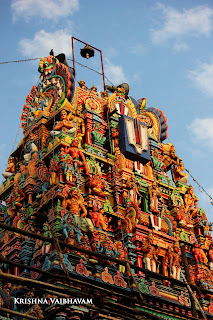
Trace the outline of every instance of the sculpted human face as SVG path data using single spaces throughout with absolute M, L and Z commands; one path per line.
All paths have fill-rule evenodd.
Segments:
M 188 193 L 192 195 L 193 193 L 193 187 L 191 187 L 187 190 L 189 190 Z
M 175 149 L 171 149 L 170 154 L 172 157 L 175 157 L 176 153 L 175 154 Z
M 74 139 L 72 145 L 73 147 L 77 147 L 78 145 L 78 140 L 76 139 Z
M 63 110 L 61 113 L 61 120 L 66 120 L 67 119 L 67 115 L 66 111 Z
M 72 192 L 72 196 L 75 198 L 77 198 L 78 194 L 78 190 L 76 189 L 75 188 Z
M 35 154 L 34 152 L 32 156 L 33 160 L 37 160 L 38 158 L 38 153 L 35 152 Z

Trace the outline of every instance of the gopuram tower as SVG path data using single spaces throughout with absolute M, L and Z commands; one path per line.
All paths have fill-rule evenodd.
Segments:
M 21 115 L 23 138 L 8 160 L 8 167 L 3 174 L 4 180 L 0 190 L 0 282 L 0 320 L 40 319 L 61 320 L 97 320 L 166 319 L 170 320 L 189 319 L 213 319 L 213 254 L 211 226 L 203 209 L 198 207 L 198 200 L 192 186 L 188 184 L 188 175 L 184 169 L 184 163 L 176 153 L 175 145 L 163 143 L 167 136 L 167 120 L 162 110 L 146 106 L 146 98 L 137 100 L 129 96 L 129 85 L 125 84 L 104 88 L 103 92 L 98 93 L 96 87 L 88 88 L 83 80 L 76 82 L 74 69 L 67 64 L 64 54 L 56 56 L 53 54 L 39 60 L 40 83 L 28 93 Z

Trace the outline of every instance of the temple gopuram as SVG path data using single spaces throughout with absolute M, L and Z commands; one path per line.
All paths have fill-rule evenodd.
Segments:
M 21 117 L 23 138 L 9 157 L 0 191 L 0 320 L 40 319 L 59 320 L 128 320 L 135 319 L 148 320 L 213 319 L 213 247 L 211 229 L 204 210 L 198 206 L 198 199 L 188 181 L 188 174 L 184 169 L 184 163 L 176 153 L 175 146 L 166 142 L 168 125 L 163 110 L 147 106 L 145 97 L 137 100 L 129 95 L 129 86 L 125 83 L 114 86 L 105 86 L 99 94 L 95 86 L 88 88 L 84 80 L 75 80 L 75 70 L 68 65 L 64 54 L 55 55 L 52 51 L 49 57 L 39 59 L 40 82 L 31 89 L 24 104 Z

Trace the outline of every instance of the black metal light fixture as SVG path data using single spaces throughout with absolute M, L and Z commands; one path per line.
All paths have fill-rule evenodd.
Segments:
M 86 45 L 82 50 L 81 48 L 80 54 L 81 52 L 81 56 L 87 59 L 88 59 L 94 56 L 94 49 L 92 48 L 88 45 Z

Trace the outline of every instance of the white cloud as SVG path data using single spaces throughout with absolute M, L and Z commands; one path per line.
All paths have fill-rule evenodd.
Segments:
M 201 63 L 197 68 L 197 69 L 189 71 L 188 74 L 189 79 L 201 90 L 208 95 L 213 96 L 213 63 L 208 64 L 206 63 Z
M 176 42 L 173 47 L 173 48 L 176 52 L 187 51 L 189 48 L 187 44 L 183 42 Z
M 22 39 L 19 43 L 19 49 L 24 56 L 27 57 L 36 57 L 47 56 L 49 53 L 51 49 L 53 49 L 55 55 L 60 54 L 58 53 L 64 52 L 67 56 L 71 54 L 72 53 L 71 38 L 71 34 L 68 33 L 62 30 L 58 30 L 54 32 L 47 32 L 44 30 L 40 30 L 40 31 L 36 33 L 33 39 Z
M 108 79 L 115 85 L 117 85 L 123 82 L 128 82 L 127 78 L 122 67 L 123 66 L 116 65 L 111 62 L 108 58 L 105 58 L 105 74 Z
M 147 49 L 146 48 L 143 44 L 139 43 L 135 44 L 134 46 L 130 46 L 129 49 L 131 53 L 138 55 L 140 55 L 146 52 Z
M 167 7 L 163 4 L 159 4 L 158 7 L 162 12 L 163 20 L 164 18 L 164 23 L 163 27 L 157 30 L 151 30 L 152 39 L 153 43 L 158 45 L 170 39 L 178 39 L 183 37 L 190 36 L 197 37 L 202 35 L 208 37 L 211 33 L 213 26 L 212 20 L 213 14 L 213 9 L 206 6 L 197 6 L 190 9 L 185 9 L 181 12 L 171 7 Z
M 23 19 L 28 22 L 30 18 L 34 16 L 38 16 L 47 19 L 56 19 L 69 16 L 79 9 L 79 0 L 47 0 L 49 1 L 41 0 L 12 0 L 11 6 L 12 12 L 13 21 L 17 20 L 18 18 Z
M 207 145 L 213 152 L 213 118 L 203 118 L 205 119 L 195 118 L 192 123 L 188 126 L 188 130 L 190 130 L 194 136 L 194 138 L 197 144 L 203 143 L 206 147 Z

